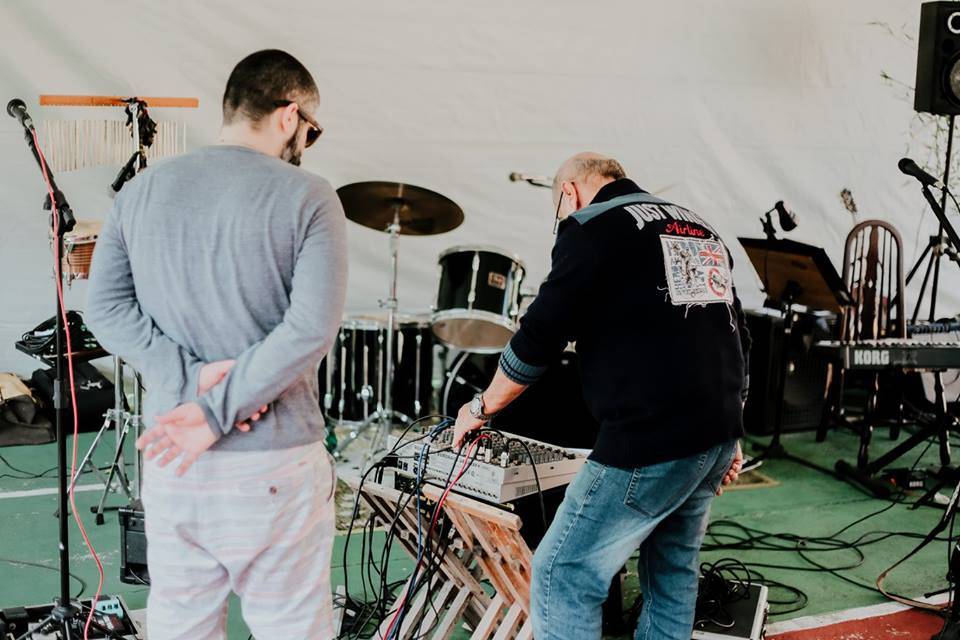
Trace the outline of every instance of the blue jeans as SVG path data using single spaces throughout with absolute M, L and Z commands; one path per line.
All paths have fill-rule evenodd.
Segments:
M 644 601 L 635 634 L 635 640 L 690 640 L 693 625 L 698 587 L 698 554 L 709 517 L 710 504 L 735 455 L 736 441 L 731 441 L 690 457 L 627 470 L 588 461 L 568 488 L 552 524 L 534 554 L 531 590 L 531 610 L 535 640 L 585 640 L 601 638 L 602 608 L 613 578 L 639 546 L 640 550 L 640 578 Z

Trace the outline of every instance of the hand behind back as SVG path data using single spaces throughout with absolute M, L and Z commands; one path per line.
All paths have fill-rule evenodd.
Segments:
M 207 450 L 219 439 L 207 421 L 204 412 L 195 401 L 180 405 L 168 413 L 156 416 L 154 427 L 137 439 L 137 449 L 144 450 L 146 459 L 151 460 L 162 454 L 157 466 L 164 467 L 183 454 L 183 458 L 175 473 L 181 477 L 203 452 Z M 202 396 L 226 378 L 236 361 L 230 359 L 207 363 L 200 369 L 198 383 L 198 395 Z M 250 422 L 255 422 L 268 410 L 268 406 L 264 405 L 250 417 L 249 421 L 239 422 L 235 425 L 239 431 L 248 432 L 251 428 Z

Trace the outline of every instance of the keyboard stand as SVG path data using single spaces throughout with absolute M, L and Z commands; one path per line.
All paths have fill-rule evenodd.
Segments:
M 870 440 L 870 434 L 865 429 L 861 434 L 861 443 L 860 454 L 856 468 L 843 460 L 838 460 L 835 466 L 837 474 L 846 479 L 852 480 L 871 491 L 876 497 L 887 498 L 894 492 L 894 486 L 875 477 L 888 465 L 904 456 L 934 437 L 938 440 L 940 462 L 942 466 L 936 475 L 937 483 L 915 503 L 914 507 L 931 504 L 934 496 L 947 485 L 953 485 L 960 481 L 960 470 L 951 465 L 952 459 L 949 440 L 950 431 L 957 427 L 957 419 L 948 413 L 942 381 L 942 372 L 938 370 L 935 374 L 935 413 L 933 419 L 922 425 L 918 431 L 873 461 L 869 461 L 867 450 Z

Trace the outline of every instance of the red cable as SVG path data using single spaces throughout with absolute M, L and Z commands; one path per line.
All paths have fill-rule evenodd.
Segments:
M 438 502 L 426 538 L 429 541 L 433 529 L 437 520 L 443 504 L 448 494 L 464 474 L 466 470 L 472 451 L 478 444 L 480 440 L 489 439 L 486 434 L 482 434 L 473 441 L 468 448 L 464 461 L 458 474 L 446 488 Z M 399 615 L 405 605 L 407 597 L 409 594 L 405 592 L 399 603 L 392 620 L 383 637 L 388 640 Z
M 100 559 L 90 541 L 79 515 L 75 500 L 75 486 L 72 481 L 76 468 L 78 448 L 78 419 L 72 345 L 62 286 L 62 268 L 59 237 L 59 215 L 55 196 L 48 175 L 46 161 L 39 144 L 35 130 L 31 130 L 46 187 L 51 201 L 51 212 L 53 223 L 55 270 L 55 278 L 61 317 L 65 328 L 70 391 L 73 420 L 73 440 L 70 476 L 71 482 L 69 497 L 74 519 L 80 531 L 85 544 L 95 561 L 99 575 L 98 587 L 84 625 L 84 640 L 89 640 L 88 634 L 97 602 L 102 592 L 104 581 L 104 570 Z

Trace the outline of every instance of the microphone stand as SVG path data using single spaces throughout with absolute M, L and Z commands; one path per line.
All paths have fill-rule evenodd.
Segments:
M 522 180 L 532 186 L 544 188 L 552 189 L 553 187 L 552 183 L 541 181 L 535 178 L 526 178 Z
M 771 208 L 770 210 L 766 211 L 760 219 L 762 227 L 767 239 L 771 241 L 777 240 L 775 227 L 773 226 L 772 214 L 775 208 Z
M 71 622 L 80 615 L 80 608 L 71 603 L 70 588 L 68 523 L 67 467 L 66 462 L 66 420 L 70 397 L 65 391 L 64 378 L 66 366 L 64 344 L 63 310 L 59 293 L 55 286 L 56 308 L 55 334 L 56 338 L 55 375 L 53 390 L 57 444 L 59 550 L 60 596 L 55 600 L 46 620 L 26 637 L 30 637 L 44 628 L 51 626 L 60 630 L 62 640 L 69 640 L 74 637 Z M 46 165 L 46 179 L 53 194 L 52 202 L 49 193 L 45 196 L 42 208 L 51 212 L 50 218 L 51 230 L 57 248 L 55 259 L 62 259 L 64 248 L 64 235 L 75 227 L 75 218 L 66 197 L 56 184 L 51 168 Z M 32 127 L 24 126 L 24 137 L 43 175 L 44 166 L 34 138 Z M 54 264 L 54 273 L 62 278 L 61 265 Z
M 911 324 L 916 324 L 930 278 L 932 272 L 933 279 L 930 291 L 930 300 L 928 320 L 932 323 L 936 318 L 936 311 L 939 282 L 941 256 L 945 254 L 952 259 L 960 248 L 959 239 L 951 238 L 955 242 L 952 253 L 943 239 L 946 228 L 952 229 L 950 223 L 945 221 L 944 212 L 946 208 L 948 191 L 946 186 L 949 182 L 955 124 L 955 116 L 951 114 L 948 118 L 948 134 L 943 177 L 942 182 L 944 186 L 939 206 L 935 206 L 935 200 L 924 185 L 924 195 L 940 222 L 937 234 L 929 237 L 928 244 L 909 271 L 905 280 L 905 287 L 909 285 L 925 260 L 928 260 L 916 303 L 910 320 Z
M 523 182 L 535 187 L 548 188 L 552 189 L 553 185 L 552 180 L 539 178 L 538 177 L 524 176 L 521 174 L 511 174 L 510 179 L 513 182 Z

